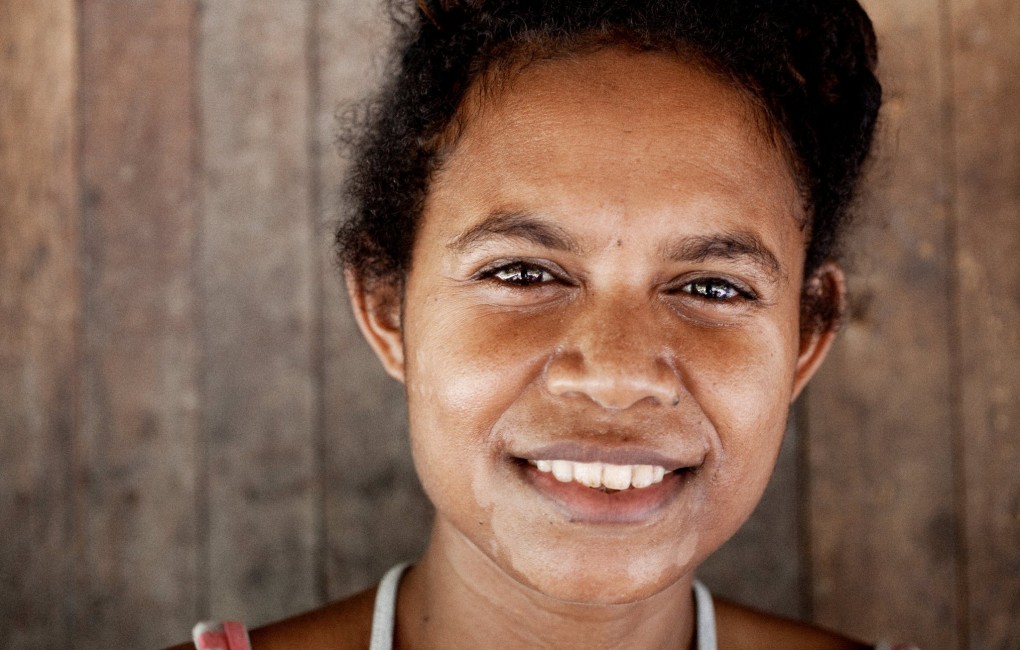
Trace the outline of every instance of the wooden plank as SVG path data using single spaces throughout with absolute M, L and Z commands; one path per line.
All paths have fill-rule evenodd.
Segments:
M 867 224 L 856 234 L 850 286 L 853 312 L 825 368 L 809 389 L 806 414 L 809 469 L 809 521 L 814 615 L 817 622 L 866 639 L 884 636 L 914 640 L 927 650 L 958 648 L 957 555 L 953 482 L 954 460 L 950 373 L 949 300 L 950 276 L 947 209 L 948 155 L 943 146 L 947 125 L 941 103 L 946 92 L 939 55 L 943 47 L 938 4 L 912 0 L 870 0 L 864 3 L 875 23 L 881 45 L 881 73 L 887 93 L 877 162 L 871 176 L 873 194 L 860 211 Z
M 698 575 L 711 589 L 714 594 L 789 618 L 805 620 L 808 614 L 806 596 L 803 592 L 805 558 L 803 552 L 801 505 L 801 454 L 796 426 L 791 418 L 774 474 L 756 510 L 740 530 L 699 568 Z
M 75 3 L 67 0 L 42 3 L 19 0 L 0 5 L 0 174 L 0 459 L 0 527 L 4 532 L 0 560 L 0 646 L 14 650 L 71 646 L 68 631 L 70 562 L 66 551 L 70 538 L 70 441 L 76 427 L 78 332 L 80 317 L 77 264 L 80 246 L 77 204 L 76 135 L 77 49 Z
M 194 205 L 196 136 L 191 51 L 195 5 L 190 0 L 155 0 L 148 2 L 94 0 L 81 4 L 82 72 L 81 100 L 85 262 L 84 285 L 83 429 L 76 445 L 76 486 L 79 517 L 76 556 L 79 603 L 73 645 L 83 647 L 157 647 L 185 636 L 196 613 L 196 466 L 198 423 L 197 333 L 193 295 L 193 253 L 197 225 Z
M 969 648 L 985 650 L 1016 648 L 1020 634 L 1020 408 L 1020 225 L 1020 55 L 1015 44 L 1020 40 L 1020 6 L 1011 0 L 954 0 L 950 17 L 954 83 L 953 94 L 957 183 L 953 215 L 958 246 L 956 308 L 961 408 L 959 451 L 963 458 L 964 516 L 966 523 L 968 622 Z
M 319 202 L 324 214 L 321 224 L 324 324 L 323 372 L 325 400 L 323 418 L 325 425 L 324 465 L 327 532 L 326 592 L 329 597 L 336 597 L 362 589 L 377 581 L 388 567 L 401 560 L 414 559 L 422 552 L 431 522 L 431 509 L 419 486 L 410 458 L 402 386 L 388 378 L 360 335 L 349 311 L 346 295 L 330 249 L 337 184 L 343 173 L 343 162 L 332 147 L 326 146 L 318 150 Z M 318 55 L 319 83 L 317 143 L 333 142 L 338 126 L 336 115 L 373 92 L 388 47 L 390 31 L 381 3 L 356 0 L 329 0 L 321 2 L 318 20 Z
M 317 251 L 312 245 L 310 167 L 308 152 L 310 98 L 307 53 L 309 2 L 302 0 L 271 2 L 224 0 L 206 3 L 201 22 L 201 81 L 205 171 L 202 264 L 205 336 L 204 376 L 207 404 L 204 421 L 209 450 L 210 572 L 210 615 L 242 617 L 253 625 L 315 605 L 319 502 L 316 478 L 315 437 L 315 382 L 312 352 L 315 313 L 313 273 L 317 271 Z

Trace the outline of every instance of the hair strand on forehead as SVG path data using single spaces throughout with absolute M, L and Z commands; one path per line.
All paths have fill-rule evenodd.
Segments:
M 415 0 L 418 7 L 424 15 L 432 24 L 438 28 L 441 28 L 435 15 L 429 6 L 427 0 Z

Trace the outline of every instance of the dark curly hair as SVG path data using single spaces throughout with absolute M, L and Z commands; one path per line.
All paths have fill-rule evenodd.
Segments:
M 398 26 L 397 53 L 388 83 L 360 119 L 351 121 L 342 139 L 353 161 L 344 188 L 346 219 L 337 234 L 338 253 L 343 266 L 363 281 L 401 281 L 408 269 L 418 221 L 433 174 L 442 163 L 444 148 L 456 139 L 460 107 L 469 89 L 481 82 L 498 84 L 507 75 L 492 74 L 540 58 L 562 57 L 609 46 L 676 53 L 726 77 L 756 105 L 768 129 L 778 137 L 798 181 L 809 220 L 805 276 L 827 259 L 838 256 L 838 243 L 849 217 L 863 164 L 867 158 L 881 100 L 881 87 L 875 76 L 876 41 L 870 20 L 855 0 L 420 0 L 415 4 L 395 1 L 389 6 Z

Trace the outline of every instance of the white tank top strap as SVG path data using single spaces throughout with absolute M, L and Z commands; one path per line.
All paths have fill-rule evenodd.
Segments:
M 693 584 L 695 600 L 695 613 L 697 644 L 697 650 L 717 650 L 717 639 L 713 600 L 709 591 L 705 585 L 696 579 Z
M 375 597 L 371 636 L 369 650 L 391 650 L 393 646 L 393 636 L 395 624 L 395 614 L 397 595 L 400 580 L 406 569 L 411 565 L 408 561 L 395 566 L 386 573 L 380 583 Z

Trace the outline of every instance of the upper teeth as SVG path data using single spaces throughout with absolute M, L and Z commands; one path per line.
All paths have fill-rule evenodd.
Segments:
M 623 490 L 631 487 L 642 488 L 661 482 L 667 472 L 664 467 L 651 465 L 616 465 L 598 462 L 590 463 L 581 463 L 563 460 L 536 460 L 531 462 L 539 471 L 553 474 L 558 481 L 565 482 L 575 481 L 592 488 L 606 488 L 616 490 Z

